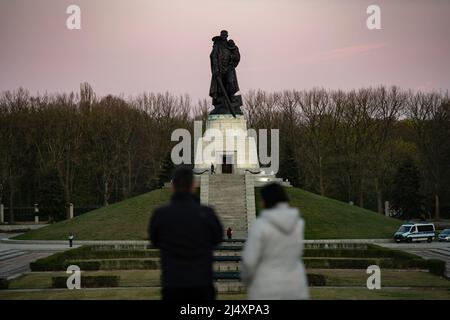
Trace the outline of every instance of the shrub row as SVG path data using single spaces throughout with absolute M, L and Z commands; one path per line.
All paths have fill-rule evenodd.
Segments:
M 445 262 L 438 260 L 426 260 L 413 254 L 397 250 L 394 250 L 370 244 L 365 247 L 368 249 L 306 249 L 304 253 L 304 261 L 307 268 L 334 268 L 357 269 L 364 269 L 371 265 L 377 265 L 383 268 L 402 269 L 416 268 L 421 269 L 426 269 L 435 274 L 444 275 L 445 271 Z M 159 257 L 159 252 L 156 250 L 128 250 L 126 246 L 119 250 L 114 246 L 103 246 L 99 247 L 91 246 L 85 246 L 55 254 L 32 263 L 30 265 L 32 271 L 65 271 L 69 265 L 73 264 L 77 265 L 83 270 L 119 270 L 142 269 L 159 269 L 159 261 L 155 259 L 147 259 Z M 226 256 L 216 256 L 214 261 L 239 261 L 241 257 L 237 256 L 224 257 Z M 328 258 L 346 258 L 344 259 L 326 259 Z M 319 259 L 311 259 L 311 257 L 319 257 Z
M 76 264 L 83 270 L 98 270 L 102 267 L 98 260 L 109 259 L 136 258 L 155 258 L 159 257 L 159 250 L 104 250 L 99 250 L 93 246 L 85 246 L 69 250 L 64 252 L 60 252 L 45 258 L 40 259 L 30 264 L 31 271 L 61 271 L 66 270 L 69 265 Z
M 68 265 L 73 264 L 79 266 L 81 270 L 154 270 L 159 269 L 160 265 L 159 260 L 149 259 L 105 259 L 103 260 L 92 260 L 88 261 L 80 260 L 74 260 L 68 261 Z
M 324 275 L 320 274 L 312 274 L 308 273 L 307 275 L 308 285 L 311 286 L 326 286 L 326 279 Z
M 359 243 L 305 243 L 304 246 L 305 249 L 322 249 L 326 250 L 343 249 L 351 250 L 352 249 L 358 249 L 363 250 L 367 249 L 368 245 L 369 244 Z
M 80 248 L 73 249 L 63 252 L 59 252 L 47 257 L 38 260 L 29 264 L 32 271 L 65 271 L 69 265 L 73 264 L 68 260 L 81 256 L 85 256 L 89 249 L 85 247 L 78 247 Z M 78 266 L 83 270 L 99 270 L 100 265 L 94 261 L 79 261 Z
M 151 258 L 156 257 L 160 257 L 159 250 L 109 250 L 111 251 L 105 250 L 92 250 L 90 251 L 86 251 L 79 254 L 73 255 L 67 258 L 76 259 L 112 259 L 117 258 L 115 259 L 124 258 Z
M 418 264 L 422 264 L 425 268 L 429 270 L 429 272 L 440 276 L 445 276 L 446 272 L 446 262 L 436 259 L 431 259 L 427 260 L 423 259 L 416 259 L 418 262 Z
M 353 249 L 304 249 L 304 257 L 331 257 L 354 258 L 385 258 L 408 259 L 414 259 L 418 256 L 409 253 L 397 250 L 394 250 L 374 245 L 367 245 L 367 249 L 361 249 L 357 248 Z
M 323 258 L 316 259 L 306 258 L 303 260 L 306 268 L 315 269 L 313 268 L 320 269 L 364 269 L 371 265 L 380 265 L 381 259 L 331 259 Z
M 149 247 L 148 245 L 138 244 L 114 244 L 116 245 L 108 244 L 103 244 L 105 245 L 101 245 L 89 246 L 92 252 L 93 251 L 100 251 L 121 250 L 129 250 L 127 251 L 144 250 L 149 248 Z M 154 247 L 150 247 L 152 250 L 153 248 Z
M 320 274 L 314 274 L 308 273 L 307 275 L 308 285 L 311 286 L 326 286 L 326 279 L 324 275 Z M 240 280 L 240 273 L 238 272 L 215 272 L 214 275 L 214 279 L 217 280 Z
M 442 276 L 445 274 L 446 267 L 444 261 L 432 259 L 428 260 L 420 258 L 408 259 L 392 259 L 388 258 L 368 259 L 315 259 L 305 258 L 304 261 L 306 268 L 341 269 L 365 269 L 371 265 L 377 265 L 381 268 L 392 269 L 424 269 L 434 274 Z
M 9 282 L 8 280 L 4 278 L 0 278 L 0 290 L 5 290 L 9 288 Z
M 386 248 L 384 247 L 372 244 L 368 244 L 368 250 L 372 252 L 375 252 L 381 256 L 399 259 L 415 259 L 420 258 L 420 257 L 414 254 L 399 250 Z
M 30 267 L 31 271 L 62 271 L 67 269 L 67 267 L 64 262 L 65 262 L 66 252 L 59 252 L 50 256 L 36 260 L 35 262 L 30 263 Z M 71 249 L 67 252 L 72 251 Z M 72 250 L 76 250 L 78 249 L 74 249 Z
M 30 264 L 31 271 L 63 271 L 67 270 L 67 267 L 74 264 L 84 271 L 113 270 L 154 270 L 159 268 L 159 261 L 147 259 L 106 259 L 102 260 L 72 260 L 62 261 L 58 260 L 54 261 L 38 261 Z
M 81 288 L 94 288 L 115 287 L 119 286 L 120 276 L 81 276 Z M 66 284 L 68 277 L 62 276 L 58 276 L 56 277 L 52 277 L 52 288 L 67 288 L 67 284 Z

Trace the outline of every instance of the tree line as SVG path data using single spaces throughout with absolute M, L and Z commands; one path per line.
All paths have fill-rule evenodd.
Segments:
M 382 213 L 385 200 L 389 200 L 395 209 L 406 217 L 424 215 L 437 217 L 450 213 L 450 112 L 447 94 L 415 92 L 393 87 L 379 87 L 347 91 L 319 89 L 277 92 L 251 91 L 244 96 L 244 110 L 249 126 L 256 129 L 280 128 L 280 176 L 289 179 L 293 185 L 327 196 L 375 210 Z M 175 96 L 169 93 L 145 93 L 129 98 L 114 96 L 97 97 L 89 84 L 82 84 L 76 93 L 32 95 L 24 88 L 0 93 L 0 202 L 11 208 L 39 203 L 55 220 L 66 217 L 69 202 L 80 206 L 94 206 L 107 205 L 157 188 L 167 181 L 171 170 L 170 151 L 173 144 L 169 138 L 175 128 L 186 128 L 193 131 L 193 119 L 206 120 L 209 104 L 206 99 L 193 104 L 188 95 Z M 9 218 L 14 220 L 14 210 Z
M 159 186 L 158 175 L 161 170 L 162 161 L 170 151 L 170 134 L 176 128 L 189 126 L 191 110 L 189 97 L 184 96 L 176 97 L 170 94 L 159 94 L 145 93 L 131 99 L 126 99 L 109 95 L 98 99 L 89 84 L 82 84 L 79 93 L 32 96 L 27 90 L 4 91 L 0 96 L 0 183 L 1 187 L 0 198 L 7 207 L 12 208 L 22 205 L 27 206 L 37 203 L 48 210 L 50 215 L 57 219 L 64 218 L 68 210 L 68 204 L 73 203 L 79 206 L 93 206 L 104 205 L 134 196 Z M 9 217 L 14 221 L 14 213 Z
M 415 92 L 394 87 L 387 88 L 382 86 L 377 88 L 365 88 L 349 91 L 317 89 L 299 91 L 295 90 L 271 93 L 260 91 L 250 91 L 245 98 L 246 111 L 251 128 L 280 128 L 280 176 L 287 177 L 293 184 L 322 195 L 350 202 L 383 213 L 385 200 L 389 200 L 393 210 L 404 217 L 440 218 L 442 212 L 450 216 L 450 107 L 448 94 Z

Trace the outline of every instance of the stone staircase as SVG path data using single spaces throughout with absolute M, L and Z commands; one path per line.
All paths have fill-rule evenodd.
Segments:
M 248 221 L 247 218 L 247 195 L 245 175 L 226 174 L 210 175 L 209 177 L 208 188 L 208 205 L 213 207 L 220 218 L 224 228 L 226 229 L 230 226 L 233 230 L 233 238 L 246 238 Z

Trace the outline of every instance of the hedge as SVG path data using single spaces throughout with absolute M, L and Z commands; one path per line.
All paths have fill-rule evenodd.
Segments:
M 387 258 L 369 259 L 320 259 L 322 258 L 317 259 L 305 258 L 303 260 L 306 268 L 329 269 L 365 269 L 371 265 L 377 265 L 381 268 L 392 269 L 422 269 L 429 270 L 429 272 L 442 276 L 445 274 L 446 268 L 444 261 L 433 259 L 427 260 L 420 258 L 408 259 L 391 259 Z
M 66 263 L 68 265 L 72 264 L 79 266 L 81 270 L 154 270 L 159 269 L 160 265 L 159 260 L 143 259 L 106 259 L 102 260 L 100 259 L 98 260 L 91 260 L 87 261 L 81 260 L 71 260 Z
M 368 245 L 369 244 L 361 243 L 304 243 L 304 248 L 307 249 L 312 249 L 316 250 L 321 249 L 328 250 L 343 249 L 347 250 L 358 249 L 363 250 L 367 249 Z
M 318 258 L 320 259 L 305 258 L 303 261 L 306 268 L 315 269 L 366 269 L 370 265 L 380 265 L 381 259 L 336 259 Z
M 35 262 L 30 263 L 30 267 L 31 271 L 65 271 L 67 268 L 64 263 L 66 255 L 66 253 L 64 252 L 59 252 L 50 256 L 36 260 Z
M 102 250 L 98 250 L 95 246 L 83 246 L 78 248 L 69 250 L 64 252 L 59 252 L 48 257 L 40 259 L 29 264 L 32 271 L 65 271 L 69 265 L 76 264 L 83 270 L 99 270 L 101 266 L 98 261 L 106 259 L 138 258 L 155 258 L 159 257 L 159 250 L 106 250 L 106 246 L 102 246 Z
M 308 285 L 311 286 L 326 286 L 326 279 L 324 275 L 320 274 L 312 274 L 308 273 L 307 275 Z M 214 275 L 214 279 L 217 280 L 240 280 L 240 273 L 238 272 L 215 272 Z
M 304 257 L 331 257 L 354 258 L 385 258 L 408 259 L 414 259 L 418 257 L 413 254 L 402 251 L 390 249 L 374 245 L 367 245 L 367 249 L 323 249 L 325 248 L 317 249 L 304 249 Z
M 444 276 L 446 275 L 446 262 L 436 259 L 428 259 L 430 260 L 426 260 L 428 265 L 428 270 L 432 273 L 437 275 Z
M 115 287 L 119 286 L 120 276 L 81 276 L 81 288 L 94 288 Z M 67 281 L 68 277 L 64 276 L 58 276 L 56 277 L 52 277 L 52 288 L 67 288 Z
M 440 275 L 445 275 L 445 262 L 438 260 L 426 260 L 413 254 L 397 250 L 390 249 L 371 244 L 367 244 L 363 250 L 361 246 L 354 246 L 349 249 L 328 249 L 323 246 L 319 249 L 304 249 L 304 263 L 307 268 L 325 268 L 364 269 L 371 265 L 377 265 L 382 268 L 401 269 L 426 269 L 435 274 Z M 135 250 L 143 246 L 127 245 L 123 246 L 103 245 L 101 246 L 85 246 L 52 255 L 38 260 L 30 264 L 31 271 L 65 271 L 70 264 L 78 265 L 83 270 L 120 270 L 143 269 L 159 269 L 159 250 Z M 215 256 L 214 261 L 239 261 L 241 256 Z M 235 251 L 238 247 L 232 247 L 231 251 Z M 312 257 L 319 257 L 313 260 Z
M 4 278 L 0 278 L 0 290 L 5 290 L 9 288 L 9 282 L 8 280 Z
M 160 257 L 159 250 L 155 249 L 147 250 L 127 249 L 127 247 L 136 248 L 132 246 L 126 246 L 128 247 L 120 246 L 121 247 L 109 245 L 109 246 L 101 245 L 103 246 L 83 246 L 79 248 L 70 250 L 65 252 L 66 259 L 103 259 L 126 258 L 143 258 Z
M 308 285 L 311 286 L 326 286 L 326 279 L 324 275 L 320 274 L 312 274 L 308 273 L 307 275 Z

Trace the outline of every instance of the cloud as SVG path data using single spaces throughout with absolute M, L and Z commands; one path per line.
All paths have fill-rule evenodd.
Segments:
M 339 48 L 317 54 L 313 56 L 306 57 L 299 62 L 301 63 L 312 64 L 321 62 L 326 61 L 344 59 L 352 57 L 372 51 L 380 49 L 386 47 L 388 43 L 370 43 L 358 45 Z
M 386 43 L 375 43 L 371 44 L 367 44 L 352 46 L 335 49 L 330 52 L 331 56 L 340 57 L 344 57 L 351 56 L 381 48 L 386 47 Z

